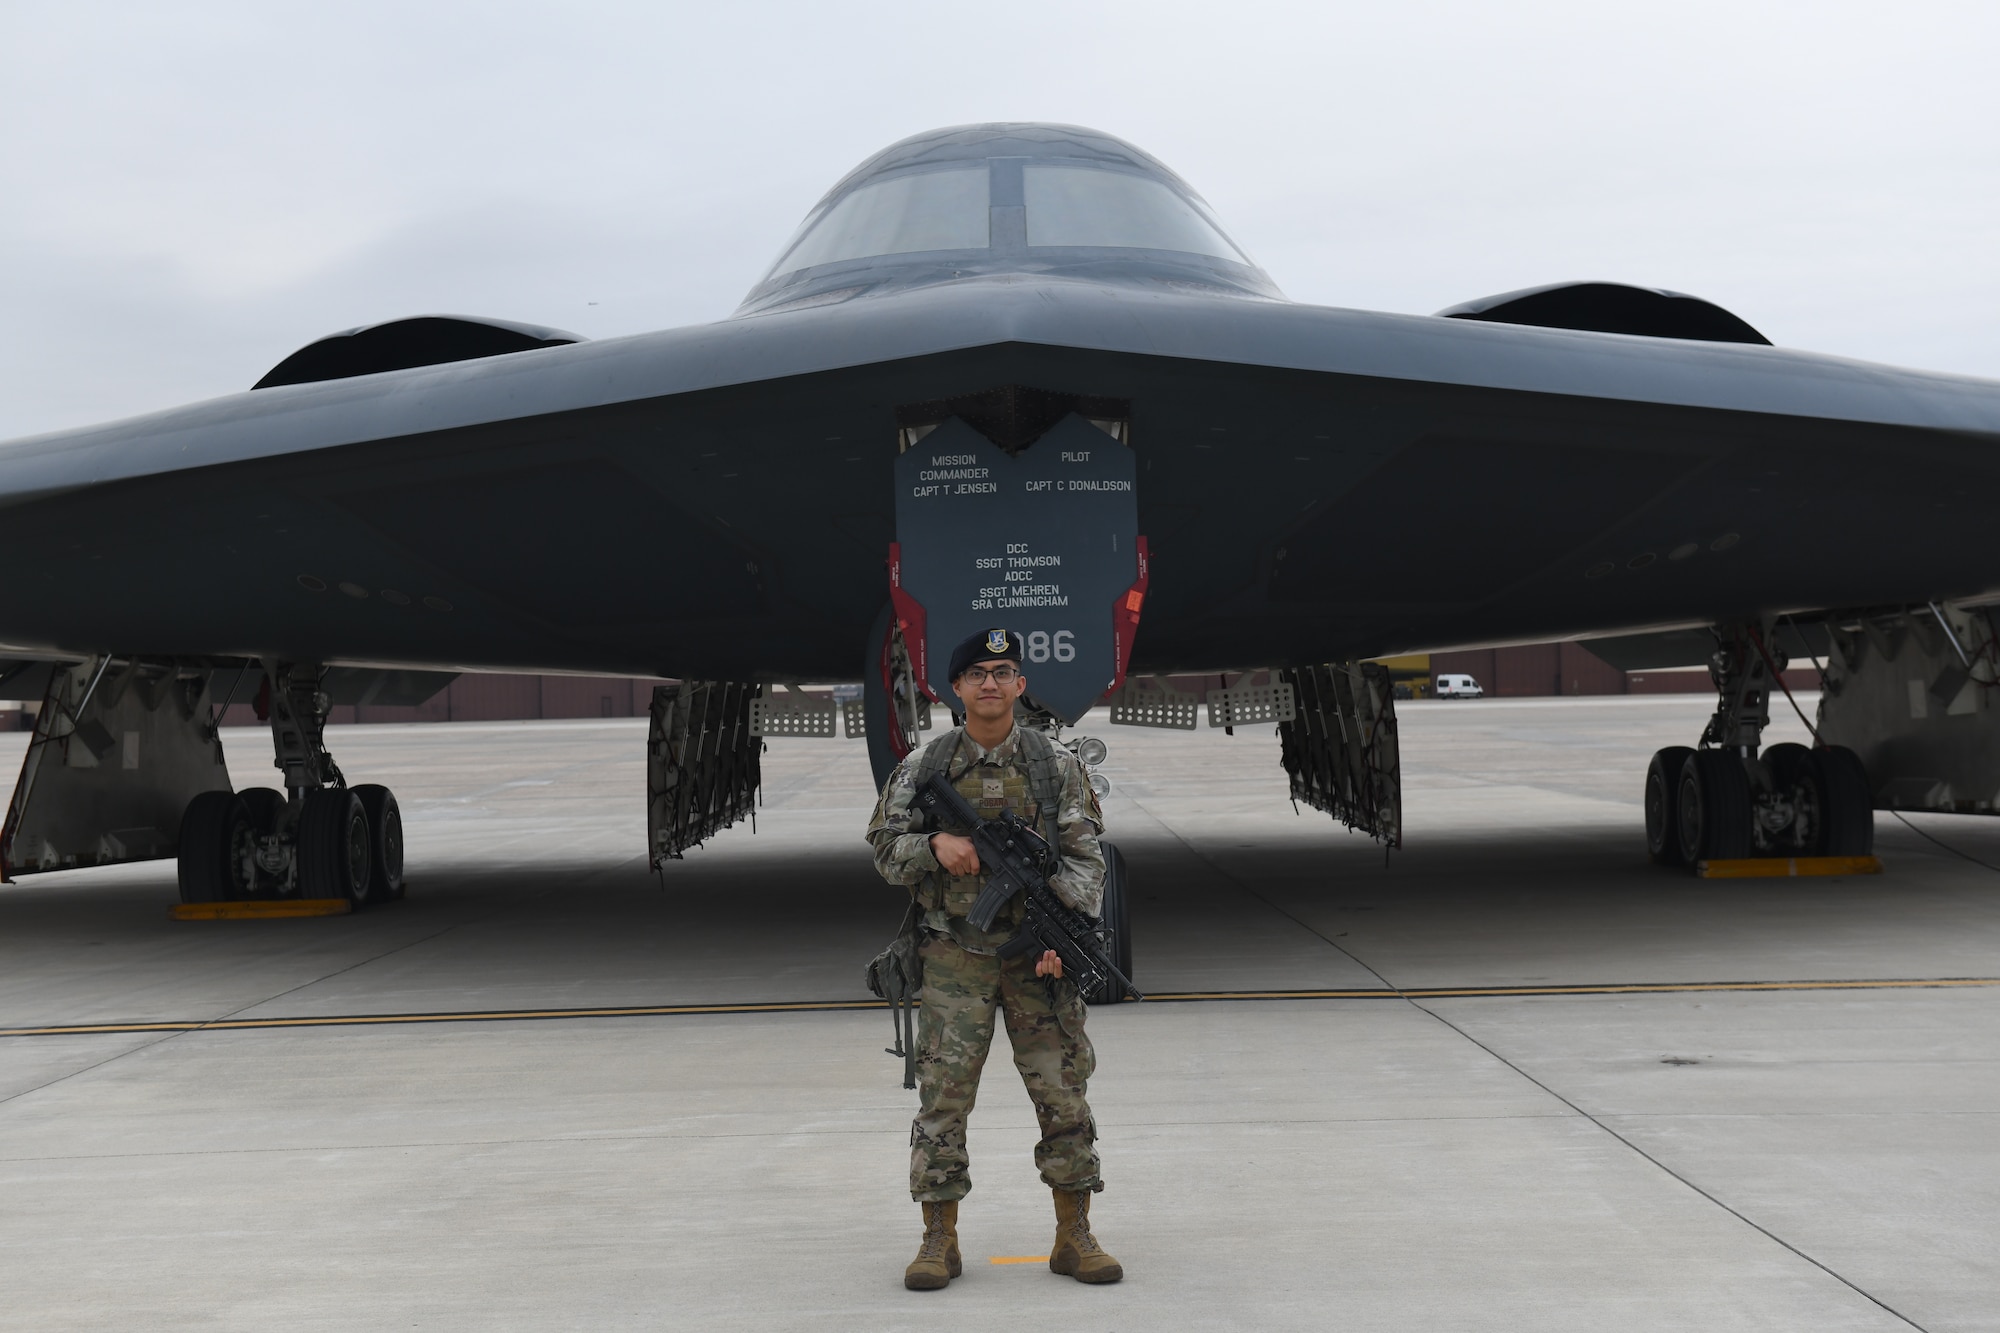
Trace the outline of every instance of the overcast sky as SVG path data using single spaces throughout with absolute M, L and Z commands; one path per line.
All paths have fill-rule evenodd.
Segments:
M 1078 122 L 1128 138 L 1177 169 L 1294 300 L 1423 314 L 1488 293 L 1570 278 L 1611 279 L 1689 291 L 1727 306 L 1782 345 L 1999 378 L 2000 5 L 1965 3 L 1378 3 L 674 3 L 107 3 L 0 0 L 0 438 L 78 425 L 240 390 L 298 346 L 341 328 L 429 311 L 496 315 L 605 336 L 724 318 L 822 191 L 859 160 L 893 140 L 938 125 L 1006 119 Z

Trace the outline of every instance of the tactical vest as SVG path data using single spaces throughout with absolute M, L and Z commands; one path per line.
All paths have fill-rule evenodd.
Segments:
M 955 728 L 930 742 L 919 754 L 911 777 L 919 787 L 940 772 L 983 818 L 992 818 L 1006 810 L 1035 825 L 1052 848 L 1059 846 L 1058 816 L 1061 804 L 1063 774 L 1055 743 L 1042 732 L 1017 727 L 1017 757 L 1012 767 L 1016 770 L 1001 778 L 983 777 L 977 762 L 955 775 L 947 767 L 955 758 L 963 728 Z M 984 885 L 984 876 L 950 876 L 940 870 L 926 883 L 924 907 L 943 910 L 948 917 L 963 917 L 970 909 Z

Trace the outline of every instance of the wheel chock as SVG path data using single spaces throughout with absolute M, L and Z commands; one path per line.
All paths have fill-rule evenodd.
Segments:
M 1706 860 L 1695 863 L 1695 875 L 1707 879 L 1831 876 L 1883 873 L 1882 863 L 1875 855 L 1862 856 L 1774 857 Z
M 171 905 L 170 917 L 177 921 L 322 917 L 352 913 L 353 904 L 345 898 L 329 899 L 282 899 L 178 903 Z

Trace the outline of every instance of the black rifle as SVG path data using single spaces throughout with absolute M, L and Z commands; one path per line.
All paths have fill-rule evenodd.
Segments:
M 1048 880 L 1060 867 L 1060 855 L 1032 828 L 1010 812 L 985 821 L 940 774 L 935 774 L 916 791 L 915 802 L 939 831 L 965 830 L 990 877 L 966 919 L 979 930 L 990 929 L 998 914 L 1016 894 L 1024 894 L 1025 917 L 1016 935 L 997 951 L 1002 958 L 1054 950 L 1062 962 L 1063 975 L 1073 979 L 1085 996 L 1145 998 L 1112 960 L 1110 932 L 1100 921 L 1064 904 Z

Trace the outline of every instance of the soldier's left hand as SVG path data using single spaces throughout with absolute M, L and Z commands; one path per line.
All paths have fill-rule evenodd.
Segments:
M 1063 974 L 1062 960 L 1057 952 L 1052 950 L 1046 950 L 1036 964 L 1035 971 L 1037 976 L 1048 976 L 1060 979 Z

